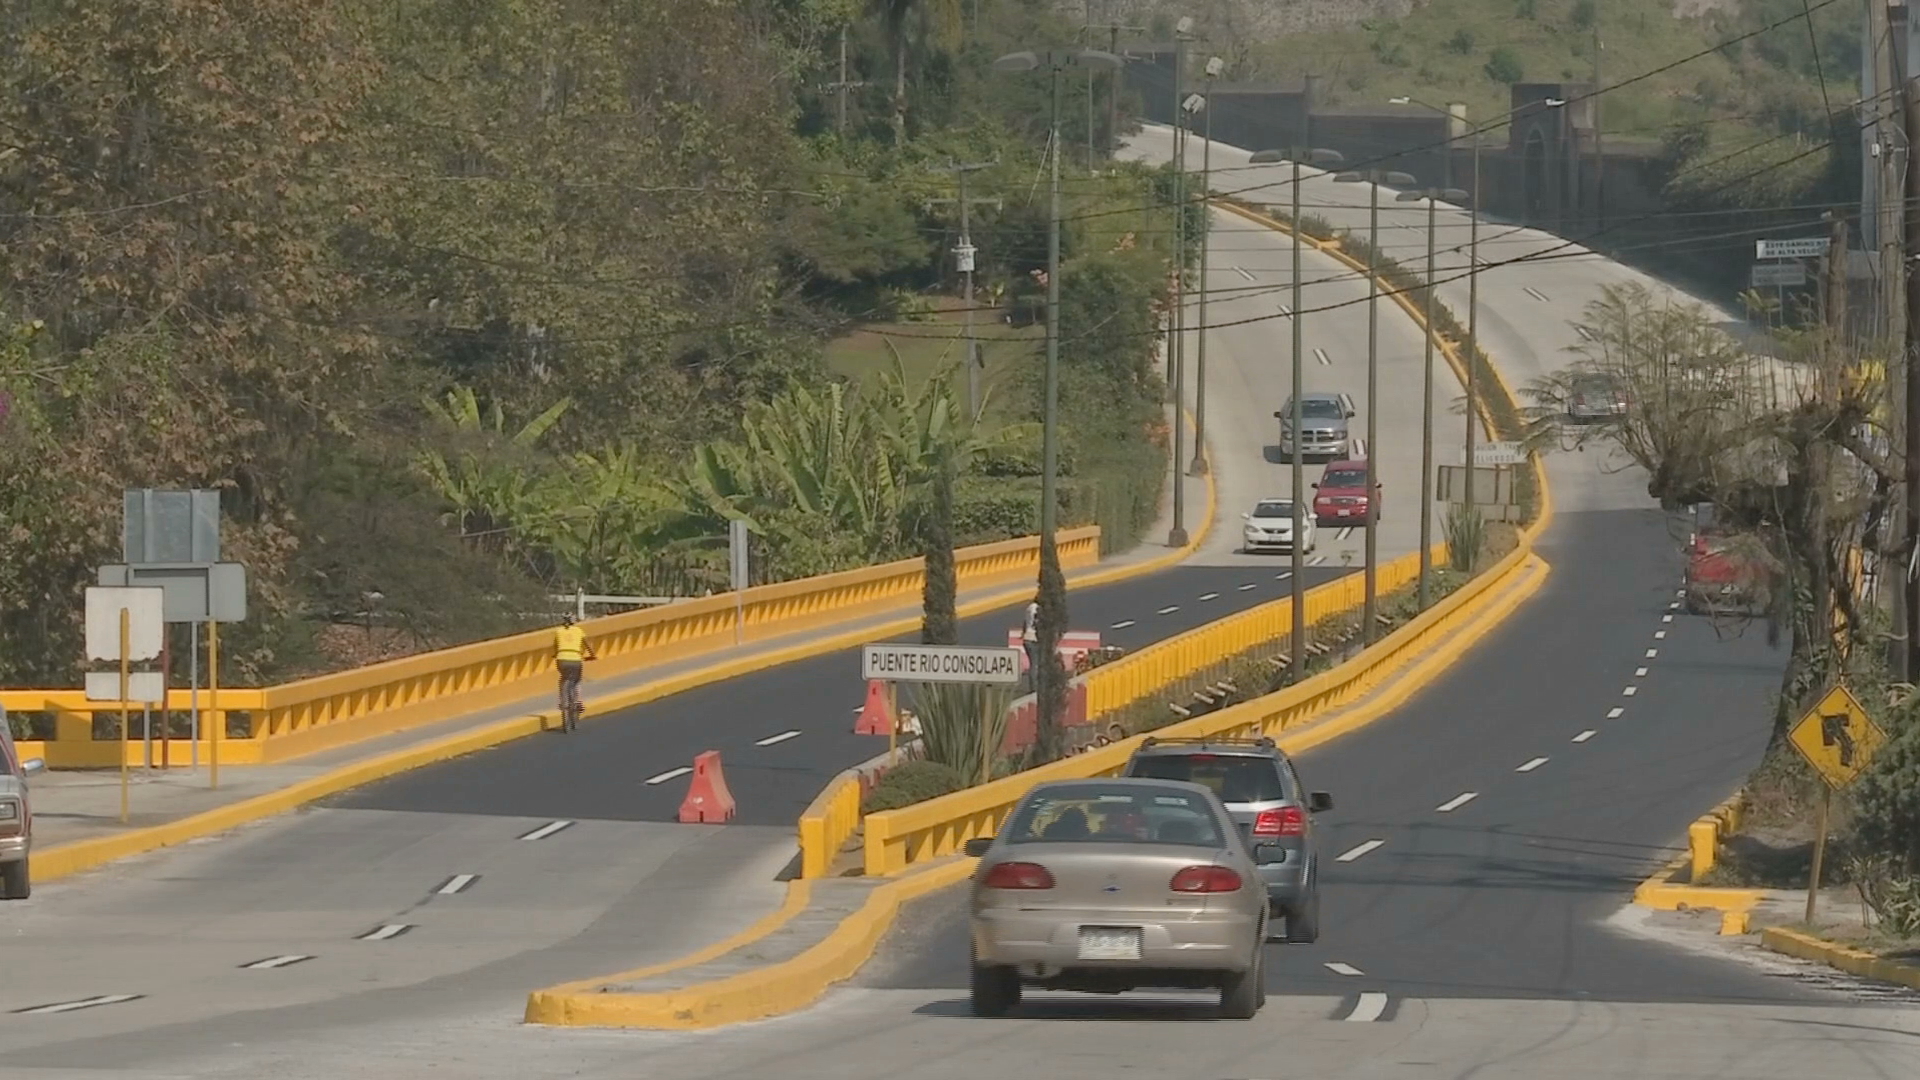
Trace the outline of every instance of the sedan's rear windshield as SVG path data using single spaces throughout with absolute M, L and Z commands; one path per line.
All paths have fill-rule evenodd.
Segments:
M 1271 518 L 1288 519 L 1294 516 L 1293 503 L 1281 501 L 1266 501 L 1257 504 L 1252 516 L 1256 518 Z
M 1287 798 L 1276 764 L 1265 757 L 1202 755 L 1155 755 L 1138 758 L 1128 771 L 1129 775 L 1197 783 L 1210 788 L 1223 803 L 1232 804 L 1275 801 Z
M 1366 472 L 1359 470 L 1328 471 L 1322 478 L 1322 487 L 1347 488 L 1365 487 L 1366 477 Z
M 1301 400 L 1301 414 L 1303 418 L 1314 419 L 1345 419 L 1344 410 L 1338 401 L 1331 399 L 1309 399 Z M 1292 411 L 1290 405 L 1284 412 L 1284 419 L 1291 419 Z
M 1067 789 L 1059 792 L 1034 796 L 1024 803 L 1007 826 L 1004 838 L 1007 843 L 1155 843 L 1188 845 L 1215 849 L 1226 846 L 1218 820 L 1203 798 L 1180 791 L 1139 793 L 1110 790 Z

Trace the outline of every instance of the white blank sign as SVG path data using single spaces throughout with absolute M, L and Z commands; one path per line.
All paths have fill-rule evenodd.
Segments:
M 134 672 L 129 675 L 126 701 L 137 704 L 163 704 L 166 695 L 161 672 Z M 86 673 L 86 693 L 88 701 L 120 702 L 120 676 L 118 671 Z
M 148 587 L 95 587 L 86 589 L 86 644 L 89 660 L 117 662 L 121 661 L 120 615 L 123 610 L 129 612 L 129 621 L 126 659 L 132 661 L 151 660 L 161 655 L 164 634 L 163 607 L 164 589 Z

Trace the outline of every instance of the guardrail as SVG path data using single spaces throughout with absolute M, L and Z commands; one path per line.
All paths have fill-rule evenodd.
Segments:
M 1292 596 L 1287 596 L 1168 638 L 1096 668 L 1079 677 L 1087 685 L 1087 715 L 1091 720 L 1134 704 L 1259 645 L 1291 634 Z M 1305 591 L 1305 616 L 1308 627 L 1329 617 L 1350 613 L 1364 607 L 1365 575 L 1353 572 Z M 1417 551 L 1382 564 L 1377 571 L 1377 592 L 1383 596 L 1418 578 L 1420 559 Z M 1446 566 L 1447 547 L 1444 542 L 1432 548 L 1433 566 Z
M 222 731 L 221 762 L 238 765 L 274 763 L 377 736 L 509 704 L 539 695 L 552 677 L 551 634 L 537 630 L 265 688 L 221 689 L 215 713 L 204 688 L 199 695 L 203 758 L 214 730 Z M 588 620 L 581 623 L 600 658 L 597 678 L 722 650 L 740 643 L 761 642 L 886 611 L 918 600 L 924 583 L 923 559 L 914 559 L 677 602 L 671 605 Z M 0 690 L 0 703 L 13 713 L 52 713 L 53 739 L 22 741 L 22 754 L 44 757 L 52 768 L 118 767 L 121 753 L 117 730 L 119 704 L 88 701 L 81 690 Z M 1028 537 L 958 550 L 955 569 L 962 589 L 1028 578 L 1038 569 L 1038 537 Z M 1057 544 L 1063 569 L 1089 565 L 1099 560 L 1099 527 L 1091 526 L 1059 532 Z M 188 691 L 172 690 L 167 708 L 183 712 L 190 707 Z M 191 752 L 184 740 L 174 739 L 173 760 L 183 762 Z M 140 739 L 130 743 L 131 764 L 140 765 Z M 95 714 L 112 714 L 109 724 L 95 724 Z
M 1524 573 L 1532 552 L 1530 539 L 1470 582 L 1348 662 L 1284 690 L 1156 731 L 1157 736 L 1280 735 L 1334 710 L 1352 704 L 1430 648 L 1459 631 L 1466 620 L 1479 612 L 1475 602 Z M 867 815 L 864 822 L 864 870 L 868 876 L 885 875 L 957 852 L 969 838 L 993 835 L 1007 812 L 1034 786 L 1043 782 L 1117 774 L 1145 736 L 1137 736 L 983 785 L 899 809 Z
M 860 770 L 851 768 L 835 776 L 803 813 L 799 820 L 799 841 L 802 854 L 801 877 L 806 880 L 827 876 L 834 859 L 860 825 L 863 790 Z

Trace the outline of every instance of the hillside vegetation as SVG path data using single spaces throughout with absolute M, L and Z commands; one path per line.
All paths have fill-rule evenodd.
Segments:
M 0 683 L 75 683 L 82 593 L 98 564 L 117 560 L 122 487 L 214 487 L 224 492 L 224 556 L 250 569 L 250 620 L 227 634 L 228 680 L 267 680 L 512 630 L 553 592 L 688 594 L 724 586 L 726 520 L 749 520 L 762 581 L 917 554 L 929 545 L 937 463 L 958 457 L 959 543 L 1032 531 L 1036 365 L 1002 361 L 990 416 L 964 416 L 964 384 L 934 365 L 869 364 L 851 381 L 825 362 L 826 344 L 870 321 L 910 329 L 953 286 L 949 161 L 994 161 L 970 193 L 1003 201 L 974 211 L 986 322 L 1015 315 L 1005 334 L 1022 335 L 1044 259 L 1044 77 L 991 74 L 993 56 L 1073 36 L 1042 0 L 954 3 L 690 0 L 669 5 L 547 0 L 262 0 L 247 4 L 130 0 L 110 5 L 30 4 L 8 13 L 0 66 Z M 1063 522 L 1109 522 L 1116 543 L 1138 536 L 1160 495 L 1151 306 L 1167 278 L 1163 180 L 1133 166 L 1093 177 L 1072 157 L 1067 236 Z M 851 58 L 845 131 L 832 93 L 844 28 Z M 1072 82 L 1066 117 L 1085 115 L 1084 88 Z

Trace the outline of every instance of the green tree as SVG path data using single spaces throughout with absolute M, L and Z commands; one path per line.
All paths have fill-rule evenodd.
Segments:
M 873 9 L 880 17 L 893 56 L 894 66 L 890 121 L 895 145 L 904 145 L 907 139 L 908 87 L 909 57 L 913 27 L 917 24 L 920 28 L 923 45 L 927 47 L 949 47 L 958 40 L 961 26 L 961 0 L 873 0 Z
M 1524 65 L 1517 51 L 1508 46 L 1502 45 L 1496 47 L 1491 51 L 1483 68 L 1486 77 L 1495 82 L 1509 85 L 1521 82 L 1525 77 Z

